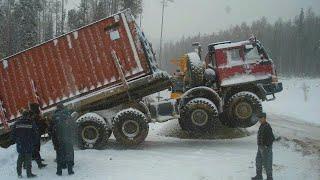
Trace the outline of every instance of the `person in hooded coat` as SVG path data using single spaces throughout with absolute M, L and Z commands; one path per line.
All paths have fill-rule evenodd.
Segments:
M 70 175 L 74 174 L 73 168 L 74 164 L 74 147 L 73 149 L 75 138 L 75 123 L 71 116 L 72 112 L 66 108 L 63 104 L 59 104 L 56 111 L 54 112 L 52 117 L 55 131 L 53 136 L 55 136 L 55 141 L 56 146 L 55 146 L 57 154 L 57 172 L 56 174 L 60 176 L 62 175 L 62 170 L 65 163 L 67 166 L 69 176 Z

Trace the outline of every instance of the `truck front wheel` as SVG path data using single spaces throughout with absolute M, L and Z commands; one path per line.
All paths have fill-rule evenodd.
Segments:
M 182 109 L 179 121 L 179 123 L 182 129 L 187 131 L 194 132 L 207 132 L 212 131 L 215 129 L 216 123 L 218 120 L 218 112 L 217 108 L 214 103 L 209 100 L 205 98 L 195 98 L 186 104 L 186 106 Z
M 239 92 L 231 97 L 226 104 L 224 112 L 225 113 L 224 118 L 222 121 L 222 123 L 230 127 L 240 127 L 245 128 L 250 127 L 256 124 L 258 121 L 257 115 L 262 112 L 262 106 L 261 102 L 258 97 L 258 96 L 250 92 Z
M 114 135 L 117 141 L 121 144 L 125 146 L 135 146 L 140 144 L 144 141 L 148 134 L 149 128 L 145 115 L 141 112 L 137 110 L 131 108 L 122 111 L 117 114 L 114 119 L 113 125 L 114 131 Z

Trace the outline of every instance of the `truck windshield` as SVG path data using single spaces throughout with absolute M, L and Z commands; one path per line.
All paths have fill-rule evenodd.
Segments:
M 251 45 L 246 45 L 245 48 L 245 59 L 248 61 L 257 60 L 262 59 L 260 58 L 266 59 L 268 60 L 269 58 L 262 45 L 258 42 L 258 43 Z
M 260 59 L 260 55 L 258 50 L 257 47 L 250 46 L 254 48 L 246 48 L 245 51 L 245 58 L 247 61 L 251 61 L 258 60 Z

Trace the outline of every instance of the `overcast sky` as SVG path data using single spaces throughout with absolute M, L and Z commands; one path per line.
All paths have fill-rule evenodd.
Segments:
M 320 12 L 320 0 L 174 0 L 174 3 L 169 3 L 165 10 L 164 37 L 166 41 L 171 40 L 177 40 L 183 36 L 194 35 L 200 33 L 210 33 L 225 29 L 232 25 L 239 24 L 245 21 L 249 23 L 264 16 L 267 17 L 272 23 L 279 18 L 287 19 L 291 18 L 298 14 L 301 8 L 307 9 L 311 6 L 315 12 Z M 152 41 L 158 40 L 160 36 L 161 18 L 161 0 L 144 0 L 144 10 L 142 24 L 144 31 Z M 80 0 L 69 0 L 69 6 L 76 6 Z

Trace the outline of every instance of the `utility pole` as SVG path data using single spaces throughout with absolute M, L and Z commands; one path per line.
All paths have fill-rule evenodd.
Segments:
M 163 0 L 161 1 L 162 7 L 162 15 L 161 28 L 160 43 L 159 59 L 159 63 L 160 69 L 162 64 L 161 61 L 162 63 L 162 52 L 163 36 L 163 32 L 164 20 L 164 16 L 165 8 L 168 4 L 168 2 L 175 2 L 172 0 Z
M 162 7 L 162 13 L 161 28 L 160 43 L 159 59 L 159 66 L 161 69 L 162 63 L 162 52 L 163 36 L 163 32 L 164 20 L 164 16 L 165 8 L 168 4 L 168 2 L 174 2 L 174 0 L 163 0 L 161 1 Z M 158 103 L 162 97 L 161 96 L 160 92 L 158 92 Z

